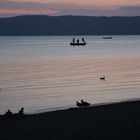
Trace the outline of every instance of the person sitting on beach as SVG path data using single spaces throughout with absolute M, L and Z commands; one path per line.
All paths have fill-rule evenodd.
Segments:
M 24 113 L 24 108 L 23 107 L 19 110 L 18 115 L 23 115 Z
M 81 100 L 81 102 L 76 101 L 76 105 L 79 107 L 85 107 L 90 106 L 90 103 L 87 102 L 83 100 Z
M 3 115 L 9 118 L 10 117 L 14 114 L 8 109 L 8 111 Z
M 81 104 L 84 106 L 89 106 L 91 104 L 83 100 L 81 100 Z

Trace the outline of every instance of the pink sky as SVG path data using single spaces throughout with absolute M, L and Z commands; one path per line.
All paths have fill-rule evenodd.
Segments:
M 47 15 L 80 15 L 99 16 L 140 16 L 140 0 L 71 0 L 68 2 L 65 0 L 0 0 L 0 17 L 14 16 L 19 15 L 36 15 L 40 14 Z
M 72 0 L 68 1 L 64 0 L 10 0 L 8 1 L 23 2 L 32 2 L 47 3 L 65 3 L 69 4 L 71 3 L 79 5 L 86 5 L 84 6 L 89 5 L 102 5 L 100 6 L 105 5 L 133 5 L 140 4 L 140 1 L 138 0 Z

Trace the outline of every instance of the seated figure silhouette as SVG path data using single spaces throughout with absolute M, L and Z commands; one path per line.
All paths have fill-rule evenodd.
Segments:
M 79 107 L 85 107 L 90 106 L 90 103 L 87 102 L 83 100 L 81 100 L 81 102 L 76 101 L 76 105 Z
M 18 115 L 20 115 L 20 116 L 24 115 L 24 108 L 23 107 L 19 110 Z
M 9 111 L 5 112 L 4 116 L 7 118 L 11 118 L 13 114 L 9 109 L 7 110 Z

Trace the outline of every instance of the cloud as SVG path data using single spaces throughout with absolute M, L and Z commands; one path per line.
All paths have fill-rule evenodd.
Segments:
M 115 12 L 116 15 L 129 16 L 140 16 L 140 6 L 122 6 L 118 8 Z
M 57 11 L 50 8 L 45 4 L 30 2 L 12 2 L 7 0 L 3 1 L 5 0 L 1 1 L 0 2 L 0 17 L 14 16 L 19 15 L 24 15 L 33 14 L 31 15 L 36 14 L 34 15 L 38 14 L 42 14 L 46 15 L 44 14 L 52 15 L 57 13 Z
M 56 14 L 60 15 L 64 13 L 66 14 L 77 15 L 82 15 L 97 16 L 140 16 L 140 6 L 126 6 L 124 7 L 115 7 L 117 8 L 106 10 L 108 9 L 103 10 L 105 9 L 89 8 L 86 9 L 86 8 L 81 9 L 79 8 L 71 10 L 59 10 L 59 13 Z
M 98 16 L 140 16 L 140 6 L 116 6 L 107 8 L 92 6 L 75 5 L 66 3 L 48 3 L 30 2 L 14 2 L 7 0 L 1 0 L 0 3 L 0 17 L 8 16 L 23 15 L 33 14 L 54 15 L 79 15 Z

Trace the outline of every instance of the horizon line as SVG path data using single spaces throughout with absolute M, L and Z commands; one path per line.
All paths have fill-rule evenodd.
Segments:
M 52 15 L 38 14 L 26 14 L 24 15 L 25 14 L 21 15 L 10 16 L 4 17 L 0 17 L 0 19 L 9 18 L 21 17 L 28 16 L 40 16 L 53 17 L 64 17 L 68 16 L 75 17 L 140 17 L 140 15 L 138 16 L 122 16 L 118 15 L 114 16 L 92 16 L 88 15 L 90 16 L 86 15 L 68 15 L 70 14 L 66 15 Z

